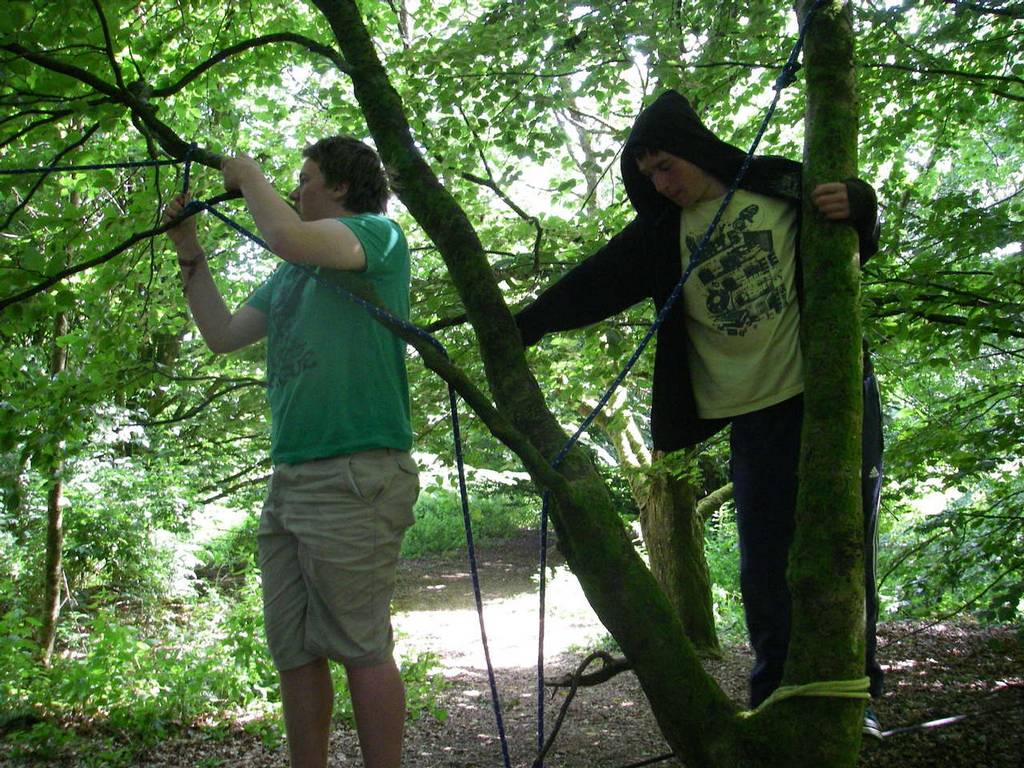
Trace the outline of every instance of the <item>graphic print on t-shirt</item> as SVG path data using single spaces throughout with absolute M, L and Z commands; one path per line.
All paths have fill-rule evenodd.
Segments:
M 706 293 L 706 308 L 716 328 L 727 335 L 742 336 L 761 321 L 772 318 L 785 308 L 785 287 L 778 269 L 779 259 L 775 251 L 771 229 L 756 230 L 750 229 L 759 210 L 758 204 L 751 204 L 742 209 L 734 221 L 717 229 L 710 239 L 700 263 L 694 270 Z M 692 257 L 699 243 L 699 238 L 687 234 L 686 243 Z
M 300 309 L 302 294 L 307 282 L 307 278 L 303 276 L 297 279 L 285 279 L 278 282 L 279 289 L 274 292 L 271 308 L 270 320 L 274 327 L 274 332 L 278 338 L 276 343 L 268 347 L 268 387 L 272 389 L 286 384 L 304 371 L 314 368 L 317 364 L 315 352 L 296 330 Z

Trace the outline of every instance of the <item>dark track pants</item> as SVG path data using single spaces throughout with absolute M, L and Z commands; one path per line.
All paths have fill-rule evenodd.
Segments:
M 750 639 L 756 657 L 750 677 L 750 706 L 755 707 L 780 685 L 790 634 L 791 600 L 786 578 L 788 551 L 793 538 L 800 439 L 803 410 L 802 396 L 797 396 L 779 404 L 732 419 L 730 464 L 739 532 L 741 589 Z M 862 444 L 862 490 L 864 525 L 866 615 L 866 675 L 871 678 L 871 696 L 882 695 L 883 673 L 875 658 L 878 607 L 875 580 L 876 529 L 883 469 L 880 401 L 877 384 L 872 374 L 864 379 L 864 410 Z

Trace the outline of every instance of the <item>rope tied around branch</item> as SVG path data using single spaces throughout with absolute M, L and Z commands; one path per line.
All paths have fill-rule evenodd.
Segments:
M 782 686 L 778 688 L 754 709 L 739 713 L 741 717 L 750 717 L 777 703 L 791 698 L 802 697 L 819 697 L 867 700 L 871 698 L 869 691 L 870 685 L 870 677 L 865 677 L 849 680 L 819 681 L 800 685 Z

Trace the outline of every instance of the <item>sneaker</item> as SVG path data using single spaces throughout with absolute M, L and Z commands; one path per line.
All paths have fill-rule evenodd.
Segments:
M 872 707 L 868 706 L 864 709 L 863 728 L 863 735 L 875 740 L 881 741 L 883 737 L 883 732 L 877 716 Z

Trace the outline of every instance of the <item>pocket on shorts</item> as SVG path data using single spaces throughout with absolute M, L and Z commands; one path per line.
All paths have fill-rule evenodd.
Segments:
M 383 537 L 400 536 L 414 523 L 413 508 L 419 494 L 419 470 L 414 460 L 405 452 L 390 451 L 384 456 L 376 456 L 369 462 L 353 462 L 353 484 L 359 488 L 356 492 L 361 500 L 372 506 L 375 519 L 384 527 L 380 529 Z M 357 468 L 358 463 L 363 465 Z
M 418 467 L 410 454 L 402 452 L 395 455 L 399 472 L 395 482 L 399 487 L 396 494 L 399 513 L 397 522 L 404 530 L 411 526 L 415 521 L 413 509 L 420 492 L 419 471 Z
M 409 453 L 405 452 L 393 454 L 395 458 L 398 469 L 404 473 L 413 477 L 416 479 L 417 490 L 419 485 L 419 469 L 415 461 Z
M 357 497 L 368 504 L 375 504 L 392 486 L 399 473 L 398 465 L 396 459 L 398 454 L 391 451 L 374 451 L 355 454 L 348 457 L 348 469 L 353 491 Z

